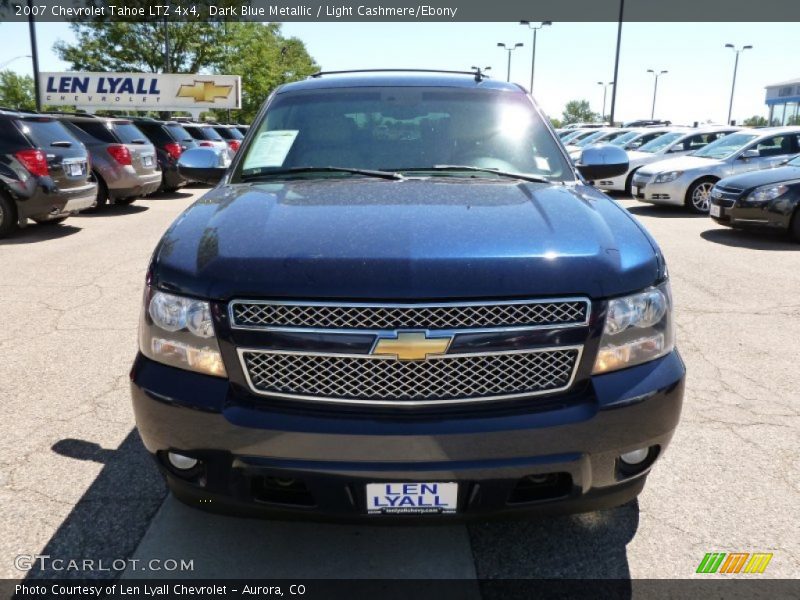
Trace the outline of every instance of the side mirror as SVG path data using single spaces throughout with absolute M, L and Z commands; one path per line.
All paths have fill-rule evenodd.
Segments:
M 189 149 L 183 152 L 178 161 L 178 170 L 180 175 L 187 180 L 211 184 L 217 184 L 225 174 L 231 161 L 227 150 L 203 147 Z
M 757 149 L 748 149 L 743 152 L 739 157 L 741 159 L 747 160 L 746 159 L 758 158 L 760 155 Z
M 591 181 L 610 178 L 627 173 L 629 167 L 628 154 L 619 147 L 609 144 L 598 144 L 583 149 L 575 166 L 584 178 Z

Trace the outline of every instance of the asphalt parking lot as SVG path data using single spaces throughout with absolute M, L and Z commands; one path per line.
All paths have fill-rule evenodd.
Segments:
M 135 433 L 128 389 L 128 371 L 136 350 L 136 332 L 144 274 L 151 251 L 169 223 L 204 190 L 191 188 L 68 220 L 61 226 L 32 226 L 0 242 L 0 507 L 0 576 L 10 578 L 25 576 L 14 557 L 35 554 L 106 561 L 125 557 L 193 559 L 194 571 L 181 574 L 128 570 L 124 576 L 254 577 L 362 577 L 467 578 L 585 577 L 690 578 L 706 552 L 770 552 L 775 555 L 763 577 L 786 578 L 800 574 L 800 395 L 800 246 L 786 240 L 728 231 L 704 217 L 619 199 L 657 238 L 668 260 L 677 307 L 678 343 L 689 372 L 683 419 L 671 445 L 638 501 L 614 510 L 556 519 L 434 527 L 364 527 L 256 521 L 215 516 L 188 509 L 170 498 Z M 59 572 L 63 576 L 115 577 L 113 571 Z M 52 566 L 35 564 L 29 577 L 54 576 Z

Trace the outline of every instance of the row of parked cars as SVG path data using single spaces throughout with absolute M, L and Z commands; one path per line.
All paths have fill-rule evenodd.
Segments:
M 182 152 L 195 147 L 215 147 L 230 156 L 237 151 L 247 129 L 246 125 L 227 125 L 176 120 L 166 121 L 147 118 L 98 117 L 84 113 L 29 113 L 0 109 L 0 238 L 31 221 L 42 224 L 55 224 L 82 210 L 98 210 L 108 203 L 125 204 L 158 191 L 173 192 L 188 182 L 178 173 L 177 162 Z
M 577 161 L 585 147 L 603 143 L 619 146 L 628 152 L 629 170 L 618 177 L 598 180 L 594 184 L 603 190 L 627 192 L 639 200 L 655 204 L 682 206 L 695 213 L 708 214 L 720 224 L 743 229 L 768 229 L 790 233 L 800 242 L 800 127 L 745 128 L 729 126 L 694 127 L 653 126 L 637 128 L 575 128 L 558 132 L 571 158 Z

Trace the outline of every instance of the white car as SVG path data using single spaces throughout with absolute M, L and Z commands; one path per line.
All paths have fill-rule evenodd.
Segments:
M 671 131 L 664 133 L 642 145 L 637 150 L 628 150 L 629 164 L 628 171 L 623 175 L 610 179 L 596 182 L 597 187 L 609 191 L 624 191 L 631 194 L 631 182 L 636 171 L 645 165 L 669 158 L 680 156 L 693 152 L 718 139 L 728 134 L 739 130 L 739 127 L 709 127 L 705 128 L 681 129 L 676 128 Z

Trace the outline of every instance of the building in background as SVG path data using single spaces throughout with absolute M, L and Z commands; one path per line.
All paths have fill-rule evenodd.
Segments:
M 775 126 L 800 124 L 800 116 L 798 112 L 800 105 L 800 78 L 792 80 L 778 83 L 766 86 L 766 103 L 769 109 L 769 124 Z

